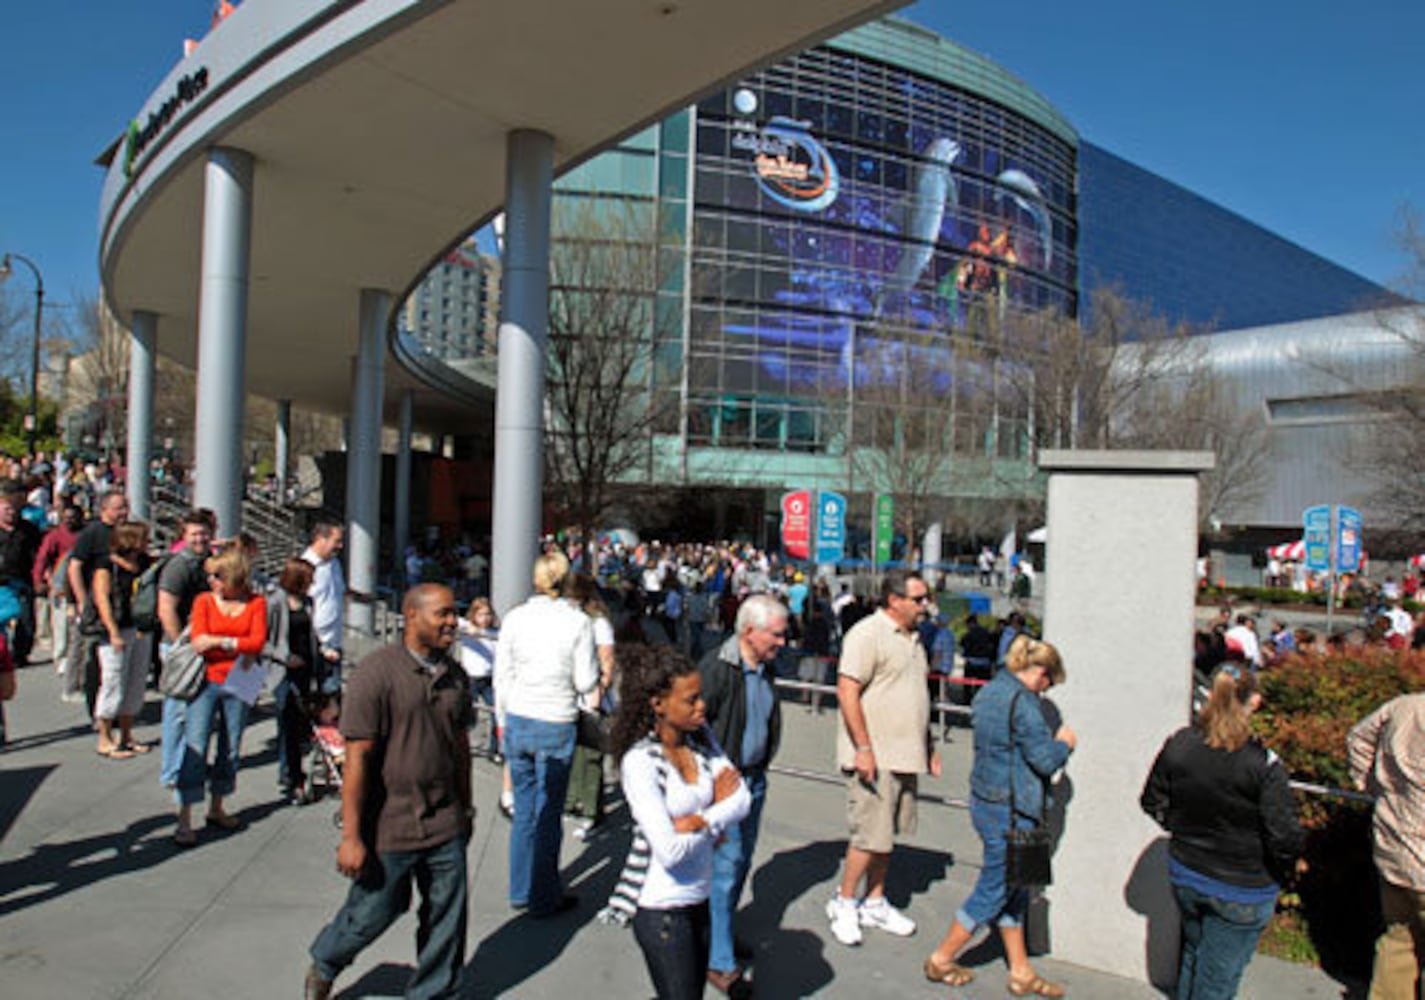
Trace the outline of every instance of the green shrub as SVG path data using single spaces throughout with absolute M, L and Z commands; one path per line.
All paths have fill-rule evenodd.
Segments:
M 1399 694 L 1425 689 L 1425 653 L 1393 651 L 1383 647 L 1358 648 L 1339 655 L 1294 655 L 1260 676 L 1264 704 L 1254 717 L 1254 727 L 1265 744 L 1277 753 L 1294 779 L 1340 789 L 1351 789 L 1345 746 L 1346 734 L 1362 718 Z M 1317 960 L 1333 974 L 1368 975 L 1374 943 L 1380 924 L 1376 877 L 1371 856 L 1369 805 L 1344 799 L 1303 793 L 1298 795 L 1303 824 L 1308 828 L 1307 871 L 1284 889 L 1276 921 L 1263 940 L 1263 950 L 1297 960 Z
M 1304 593 L 1288 588 L 1248 587 L 1225 587 L 1207 586 L 1198 589 L 1198 604 L 1203 605 L 1216 605 L 1228 600 L 1235 604 L 1303 608 L 1327 608 L 1326 594 L 1321 592 Z M 1359 609 L 1365 601 L 1359 592 L 1352 592 L 1347 594 L 1336 604 L 1336 608 Z M 1415 613 L 1425 608 L 1425 604 L 1405 599 L 1401 604 L 1405 610 Z

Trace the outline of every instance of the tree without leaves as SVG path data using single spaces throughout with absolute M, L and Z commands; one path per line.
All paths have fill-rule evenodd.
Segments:
M 1170 324 L 1145 305 L 1108 290 L 1095 291 L 1086 323 L 1051 311 L 1017 315 L 992 328 L 989 338 L 1005 371 L 1015 374 L 1002 380 L 1007 395 L 1032 416 L 1036 446 L 1062 448 L 1207 450 L 1214 453 L 1215 468 L 1202 476 L 1199 509 L 1203 525 L 1227 519 L 1260 496 L 1266 482 L 1267 432 L 1261 412 L 1241 410 L 1231 399 L 1223 380 L 1212 371 L 1196 331 L 1187 324 Z
M 859 332 L 851 354 L 852 370 L 841 374 L 820 392 L 830 412 L 849 414 L 848 478 L 854 489 L 892 495 L 897 526 L 914 545 L 917 530 L 928 522 L 937 500 L 951 492 L 950 478 L 956 463 L 981 446 L 988 426 L 988 397 L 982 393 L 957 391 L 957 386 L 972 386 L 981 372 L 978 352 L 968 341 L 937 331 L 875 327 Z
M 1357 375 L 1349 365 L 1332 360 L 1306 359 L 1302 361 L 1338 381 L 1345 394 L 1374 412 L 1374 418 L 1363 424 L 1356 442 L 1338 459 L 1362 480 L 1364 504 L 1388 531 L 1397 532 L 1413 545 L 1425 544 L 1425 309 L 1418 304 L 1425 296 L 1425 225 L 1413 206 L 1402 207 L 1396 237 L 1405 263 L 1394 285 L 1398 296 L 1375 310 L 1375 324 L 1401 356 L 1388 385 L 1370 383 Z
M 653 308 L 659 260 L 650 210 L 639 203 L 603 199 L 556 213 L 552 253 L 546 385 L 545 469 L 548 489 L 559 512 L 590 540 L 612 504 L 615 486 L 649 460 L 652 430 L 676 416 L 676 395 L 654 392 L 654 337 Z

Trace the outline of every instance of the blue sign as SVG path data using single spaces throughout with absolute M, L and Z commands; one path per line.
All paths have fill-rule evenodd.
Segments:
M 1338 506 L 1337 571 L 1343 573 L 1353 573 L 1359 571 L 1362 553 L 1361 529 L 1362 521 L 1360 512 L 1354 508 Z
M 817 494 L 815 561 L 819 563 L 835 563 L 844 559 L 846 501 L 844 495 L 831 491 L 822 491 Z
M 1308 570 L 1319 572 L 1330 571 L 1331 521 L 1331 509 L 1329 505 L 1319 505 L 1306 509 L 1303 513 L 1303 540 L 1305 547 L 1305 565 Z

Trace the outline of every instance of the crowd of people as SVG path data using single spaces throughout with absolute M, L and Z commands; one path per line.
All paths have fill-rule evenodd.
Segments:
M 319 716 L 340 743 L 342 825 L 336 865 L 352 882 L 342 908 L 311 944 L 306 996 L 329 997 L 336 977 L 420 895 L 417 962 L 407 996 L 454 996 L 466 959 L 466 846 L 474 818 L 471 742 L 505 770 L 510 908 L 538 920 L 557 918 L 578 904 L 559 872 L 565 812 L 582 816 L 581 835 L 606 822 L 605 767 L 616 771 L 632 830 L 630 853 L 600 919 L 631 927 L 658 997 L 751 996 L 756 982 L 736 926 L 783 730 L 776 663 L 794 645 L 794 674 L 819 682 L 832 661 L 838 718 L 835 757 L 847 802 L 846 856 L 824 907 L 829 937 L 852 948 L 868 933 L 910 936 L 918 922 L 885 897 L 897 845 L 916 830 L 919 777 L 940 775 L 928 678 L 957 659 L 975 683 L 969 817 L 983 848 L 979 877 L 920 970 L 928 981 L 961 988 L 977 976 L 963 956 L 984 927 L 999 932 L 1011 995 L 1057 997 L 1067 992 L 1031 964 L 1023 926 L 1036 878 L 1023 865 L 1079 738 L 1047 708 L 1046 695 L 1069 677 L 1066 663 L 1018 611 L 988 627 L 972 614 L 960 632 L 935 625 L 931 584 L 908 568 L 883 573 L 874 602 L 746 545 L 547 545 L 531 570 L 532 596 L 498 620 L 488 600 L 477 596 L 462 615 L 452 587 L 422 582 L 405 592 L 403 636 L 343 672 L 341 523 L 318 520 L 306 550 L 286 560 L 274 581 L 257 578 L 252 539 L 218 540 L 210 511 L 190 510 L 170 551 L 154 553 L 147 525 L 130 520 L 123 494 L 111 485 L 88 503 L 45 507 L 42 532 L 19 480 L 0 483 L 0 572 L 10 589 L 46 606 L 57 668 L 91 715 L 100 758 L 126 761 L 158 749 L 158 779 L 175 797 L 174 842 L 184 847 L 243 827 L 233 810 L 245 724 L 269 686 L 276 719 L 280 795 L 310 801 L 304 758 Z M 1200 714 L 1146 762 L 1141 807 L 1170 833 L 1170 884 L 1183 920 L 1179 1000 L 1231 996 L 1302 850 L 1303 835 L 1281 763 L 1252 736 L 1248 719 L 1261 702 L 1256 676 L 1286 650 L 1325 640 L 1279 625 L 1261 639 L 1255 618 L 1227 611 L 1198 636 Z M 1376 853 L 1387 920 L 1376 967 L 1383 997 L 1401 996 L 1421 940 L 1424 696 L 1409 696 L 1384 707 L 1352 731 L 1351 765 L 1359 786 L 1377 796 Z M 155 749 L 135 737 L 134 720 L 155 677 L 163 694 L 161 741 Z M 11 629 L 10 662 L 24 662 L 35 632 L 20 613 Z M 179 681 L 185 656 L 201 660 L 190 689 Z

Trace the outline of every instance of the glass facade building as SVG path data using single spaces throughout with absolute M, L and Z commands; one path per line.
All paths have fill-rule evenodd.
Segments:
M 1078 317 L 1095 287 L 1111 286 L 1176 318 L 1220 326 L 1295 319 L 1352 308 L 1375 286 L 1085 142 L 1049 101 L 985 58 L 904 20 L 890 19 L 866 25 L 741 79 L 563 175 L 555 184 L 554 245 L 588 238 L 589 219 L 622 219 L 632 238 L 656 243 L 656 273 L 648 284 L 648 398 L 658 414 L 641 476 L 660 485 L 760 489 L 771 499 L 787 488 L 883 489 L 856 468 L 858 454 L 906 446 L 951 453 L 928 488 L 937 496 L 992 501 L 1032 492 L 1034 421 L 1025 394 L 1004 389 L 1024 377 L 984 347 L 984 330 L 1012 313 L 1051 310 Z

